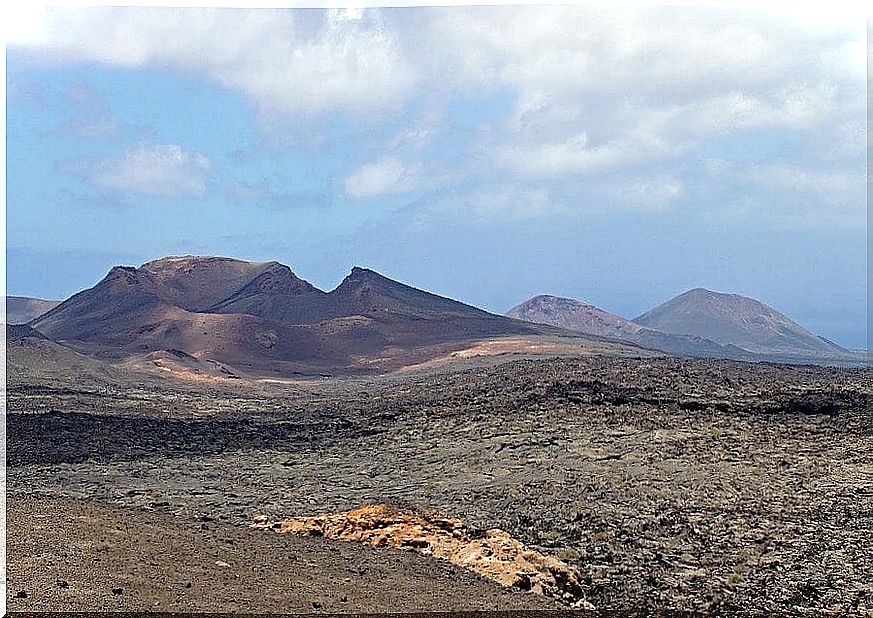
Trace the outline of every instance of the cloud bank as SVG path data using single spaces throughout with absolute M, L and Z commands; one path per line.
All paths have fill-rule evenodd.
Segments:
M 692 7 L 495 6 L 344 10 L 283 10 L 112 8 L 46 9 L 29 29 L 11 40 L 9 45 L 50 63 L 95 62 L 126 68 L 165 68 L 202 75 L 249 98 L 264 117 L 312 118 L 338 111 L 376 126 L 413 100 L 449 100 L 454 96 L 485 97 L 496 92 L 509 93 L 510 111 L 473 130 L 461 157 L 442 178 L 429 176 L 429 183 L 455 190 L 458 182 L 468 183 L 470 197 L 487 186 L 519 187 L 519 204 L 529 203 L 533 213 L 554 212 L 529 195 L 549 195 L 551 202 L 588 178 L 588 191 L 614 197 L 617 204 L 663 203 L 687 198 L 689 159 L 712 166 L 722 157 L 718 141 L 731 136 L 761 141 L 769 131 L 802 135 L 802 149 L 777 155 L 775 176 L 767 176 L 740 155 L 720 178 L 724 183 L 745 186 L 749 195 L 768 194 L 777 184 L 793 190 L 808 186 L 821 213 L 819 224 L 837 211 L 839 225 L 858 225 L 861 204 L 846 209 L 844 201 L 863 173 L 866 96 L 866 21 L 860 16 L 787 14 Z M 421 189 L 423 173 L 415 150 L 452 130 L 452 124 L 436 112 L 374 142 L 371 161 L 347 172 L 337 181 L 351 200 Z M 90 169 L 89 176 L 97 185 L 148 192 L 161 183 L 167 193 L 200 195 L 208 162 L 181 150 L 133 150 L 124 159 Z M 502 202 L 510 213 L 519 211 L 511 198 L 487 201 L 491 212 Z M 840 189 L 829 195 L 808 182 L 812 177 Z M 634 182 L 620 187 L 622 174 Z

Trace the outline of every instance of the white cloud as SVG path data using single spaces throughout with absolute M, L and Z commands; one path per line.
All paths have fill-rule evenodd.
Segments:
M 452 66 L 451 79 L 469 89 L 506 87 L 518 95 L 515 111 L 489 145 L 498 163 L 520 175 L 541 178 L 600 173 L 652 161 L 666 161 L 694 150 L 712 137 L 766 129 L 811 130 L 840 123 L 849 115 L 863 115 L 865 95 L 864 74 L 855 60 L 857 46 L 864 43 L 864 21 L 817 24 L 785 14 L 696 8 L 668 7 L 617 9 L 602 7 L 496 7 L 447 10 L 431 9 L 435 64 Z M 583 134 L 588 138 L 584 144 L 576 138 Z
M 75 82 L 68 89 L 67 95 L 68 101 L 59 102 L 59 105 L 65 105 L 73 109 L 73 117 L 57 126 L 57 131 L 87 138 L 96 138 L 113 136 L 118 134 L 120 129 L 119 119 L 113 114 L 104 98 L 90 85 L 86 82 Z
M 417 164 L 407 165 L 394 157 L 386 155 L 375 161 L 361 166 L 343 181 L 344 188 L 347 195 L 354 198 L 363 198 L 386 194 L 406 192 L 420 187 L 424 184 L 421 166 Z
M 828 201 L 839 202 L 850 206 L 854 205 L 858 211 L 864 210 L 864 192 L 866 184 L 866 175 L 862 169 L 853 172 L 842 170 L 835 171 L 818 169 L 812 170 L 785 163 L 770 163 L 752 167 L 746 171 L 746 177 L 753 182 L 778 192 L 786 192 L 815 195 Z
M 444 107 L 439 105 L 433 105 L 418 117 L 408 126 L 394 137 L 390 144 L 393 149 L 404 148 L 420 148 L 428 144 L 438 135 L 446 130 L 448 124 Z
M 204 73 L 223 85 L 242 91 L 266 111 L 293 112 L 316 112 L 332 107 L 369 110 L 399 105 L 415 79 L 395 42 L 393 33 L 383 25 L 377 12 L 261 10 L 109 7 L 89 8 L 52 8 L 44 11 L 38 27 L 11 41 L 12 46 L 39 51 L 44 57 L 58 61 L 95 61 L 125 67 L 166 67 Z
M 767 225 L 790 229 L 832 229 L 859 230 L 865 228 L 867 219 L 866 192 L 867 175 L 863 161 L 839 167 L 824 165 L 817 161 L 807 165 L 781 160 L 751 163 L 713 159 L 702 162 L 709 179 L 704 178 L 702 182 L 720 187 L 729 196 L 720 211 L 711 214 L 739 224 L 753 221 L 758 225 Z
M 856 16 L 829 10 L 824 18 L 754 10 L 672 6 L 615 8 L 602 6 L 479 6 L 315 11 L 208 9 L 105 8 L 50 9 L 10 41 L 12 48 L 28 50 L 43 60 L 100 62 L 123 67 L 163 67 L 200 73 L 249 97 L 263 114 L 280 114 L 294 119 L 295 126 L 320 126 L 297 116 L 340 109 L 358 114 L 374 126 L 397 118 L 391 112 L 411 101 L 487 100 L 496 94 L 513 102 L 509 115 L 477 119 L 479 125 L 462 138 L 472 141 L 439 181 L 434 178 L 441 162 L 428 164 L 428 184 L 519 187 L 521 203 L 550 204 L 581 181 L 597 187 L 614 186 L 613 177 L 624 174 L 628 188 L 612 195 L 629 203 L 648 195 L 666 204 L 693 183 L 681 177 L 678 161 L 702 150 L 715 138 L 784 130 L 805 135 L 803 169 L 825 161 L 836 175 L 845 173 L 845 160 L 864 156 L 866 93 L 866 22 Z M 360 198 L 407 191 L 424 186 L 422 167 L 403 162 L 413 150 L 432 144 L 452 128 L 451 110 L 434 107 L 402 130 L 383 137 L 385 151 L 393 153 L 350 172 L 343 183 L 348 196 Z M 514 201 L 495 192 L 479 210 L 497 212 Z M 548 199 L 528 200 L 532 186 L 541 187 Z M 793 185 L 816 191 L 814 184 L 793 178 Z
M 107 114 L 85 121 L 75 121 L 70 124 L 66 124 L 59 128 L 62 130 L 68 130 L 79 136 L 89 138 L 113 136 L 118 134 L 119 130 L 119 122 L 117 117 L 111 114 Z
M 541 187 L 531 187 L 511 186 L 479 190 L 456 202 L 455 208 L 481 219 L 490 220 L 507 217 L 518 220 L 536 218 L 553 211 L 553 205 L 549 191 Z
M 559 142 L 508 145 L 496 151 L 496 159 L 522 175 L 533 177 L 553 177 L 565 175 L 592 174 L 641 161 L 658 154 L 677 154 L 668 152 L 668 146 L 639 134 L 633 139 L 633 135 L 599 145 L 589 145 L 587 134 L 584 132 Z
M 141 144 L 128 150 L 122 158 L 95 161 L 87 160 L 70 161 L 58 166 L 61 172 L 81 175 L 97 188 L 164 196 L 199 197 L 206 193 L 206 177 L 211 167 L 211 161 L 203 155 L 173 144 L 159 145 Z
M 461 87 L 478 91 L 499 85 L 513 88 L 523 100 L 544 96 L 556 103 L 584 97 L 671 101 L 714 96 L 728 91 L 757 92 L 793 82 L 817 82 L 833 73 L 863 80 L 866 66 L 856 60 L 865 43 L 864 21 L 850 20 L 815 22 L 787 14 L 694 7 L 523 6 L 479 7 L 456 6 L 414 9 L 368 9 L 319 11 L 110 7 L 47 8 L 32 25 L 11 38 L 10 45 L 36 50 L 58 60 L 89 60 L 130 67 L 165 66 L 202 72 L 222 83 L 241 90 L 266 107 L 289 111 L 311 111 L 334 107 L 371 110 L 395 106 L 421 84 L 432 92 Z
M 263 198 L 265 194 L 265 189 L 261 186 L 254 184 L 241 182 L 231 179 L 225 183 L 225 191 L 230 197 L 236 200 L 245 202 L 250 201 L 254 201 Z
M 641 207 L 647 209 L 661 209 L 669 206 L 678 199 L 684 195 L 685 189 L 683 182 L 679 179 L 671 176 L 660 175 L 650 178 L 627 179 L 608 188 L 607 194 L 613 199 L 628 205 Z
M 503 7 L 461 7 L 429 10 L 428 30 L 433 42 L 437 62 L 452 65 L 452 77 L 472 85 L 496 82 L 514 86 L 524 93 L 552 93 L 559 98 L 569 94 L 642 98 L 654 93 L 662 97 L 707 96 L 728 89 L 762 88 L 804 75 L 820 78 L 836 68 L 844 73 L 854 48 L 843 49 L 846 40 L 864 41 L 864 22 L 848 19 L 836 24 L 811 24 L 786 14 L 693 7 L 580 7 L 507 6 Z M 857 71 L 856 79 L 863 77 L 863 71 Z

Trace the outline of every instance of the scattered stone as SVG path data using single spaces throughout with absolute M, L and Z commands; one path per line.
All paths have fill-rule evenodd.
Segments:
M 143 393 L 141 398 L 113 385 L 100 391 L 51 392 L 20 382 L 9 391 L 7 425 L 12 485 L 22 494 L 34 488 L 64 496 L 86 496 L 134 507 L 163 497 L 192 516 L 208 513 L 220 521 L 247 522 L 258 504 L 269 517 L 342 511 L 371 501 L 431 506 L 460 516 L 472 529 L 500 528 L 532 549 L 554 555 L 579 571 L 587 598 L 599 608 L 650 615 L 668 612 L 785 614 L 797 607 L 849 616 L 870 607 L 873 560 L 868 541 L 873 503 L 868 471 L 872 463 L 870 397 L 873 393 L 873 370 L 738 363 L 700 359 L 592 359 L 513 360 L 492 366 L 471 365 L 451 372 L 368 378 L 366 397 L 357 381 L 320 382 L 296 391 L 263 389 L 256 398 L 192 387 L 169 418 L 162 392 Z M 143 494 L 125 498 L 118 482 L 133 478 Z M 225 500 L 225 489 L 238 493 L 239 499 Z M 437 571 L 457 568 L 444 561 Z M 803 585 L 814 584 L 814 597 Z

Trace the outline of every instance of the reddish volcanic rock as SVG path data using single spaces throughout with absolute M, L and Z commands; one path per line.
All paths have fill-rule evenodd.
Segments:
M 496 337 L 554 335 L 573 338 L 582 347 L 593 342 L 557 329 L 516 321 L 400 283 L 367 269 L 357 268 L 331 293 L 319 290 L 277 262 L 247 262 L 228 258 L 187 256 L 163 258 L 137 268 L 117 266 L 96 286 L 76 294 L 30 324 L 51 339 L 94 351 L 141 355 L 164 350 L 179 350 L 199 360 L 224 364 L 246 374 L 280 376 L 386 371 L 416 364 L 469 347 L 472 343 Z
M 341 513 L 292 518 L 272 523 L 264 516 L 255 516 L 251 527 L 304 536 L 313 536 L 361 543 L 376 547 L 410 549 L 448 561 L 463 568 L 473 571 L 506 587 L 513 587 L 570 602 L 576 607 L 594 609 L 585 599 L 578 571 L 553 556 L 544 555 L 529 549 L 506 532 L 495 528 L 476 535 L 460 520 L 431 510 L 419 511 L 401 509 L 383 504 L 374 504 Z

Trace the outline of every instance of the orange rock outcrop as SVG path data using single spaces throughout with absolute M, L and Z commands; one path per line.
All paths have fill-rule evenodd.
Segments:
M 362 543 L 375 547 L 411 549 L 446 560 L 458 566 L 475 572 L 506 587 L 512 587 L 560 599 L 577 607 L 593 608 L 585 599 L 578 572 L 561 560 L 529 549 L 505 531 L 494 529 L 479 533 L 470 530 L 463 521 L 434 511 L 418 511 L 398 508 L 383 504 L 375 504 L 340 513 L 290 518 L 275 523 L 264 516 L 255 517 L 251 526 L 304 536 L 318 536 Z

